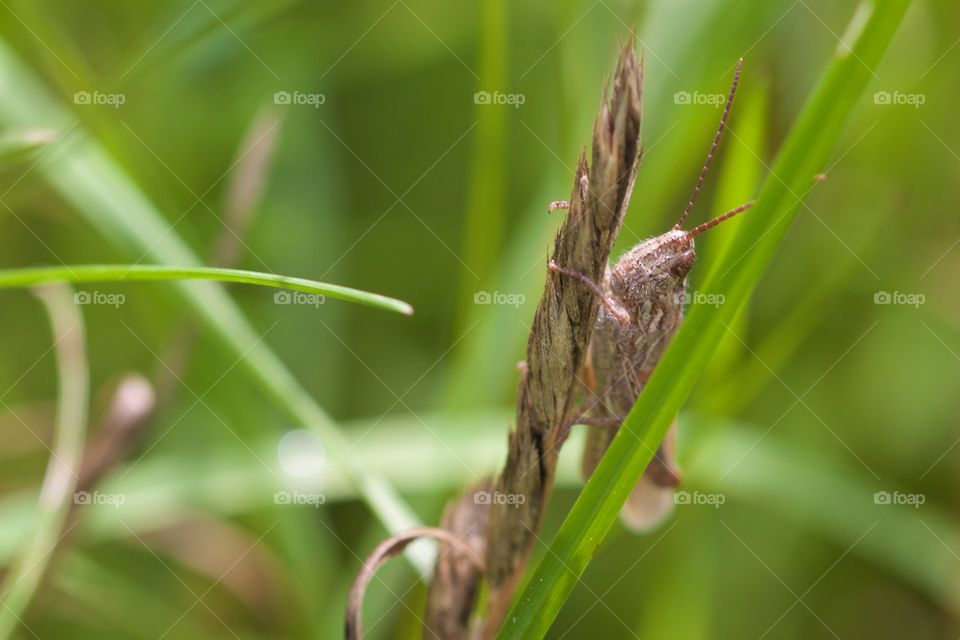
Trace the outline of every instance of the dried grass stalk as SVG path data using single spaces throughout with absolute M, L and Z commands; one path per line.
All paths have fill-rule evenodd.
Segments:
M 573 403 L 582 385 L 581 371 L 586 359 L 599 304 L 595 295 L 577 280 L 548 271 L 544 292 L 534 316 L 518 391 L 516 429 L 510 434 L 507 460 L 503 470 L 493 483 L 493 491 L 507 500 L 491 500 L 479 507 L 465 495 L 448 508 L 444 524 L 461 536 L 487 521 L 485 542 L 479 541 L 485 554 L 490 596 L 482 636 L 492 638 L 509 609 L 510 601 L 528 561 L 552 490 L 559 451 L 573 421 Z M 603 101 L 594 128 L 591 163 L 588 168 L 586 154 L 581 151 L 566 219 L 555 240 L 551 260 L 598 282 L 602 279 L 629 200 L 640 158 L 640 133 L 642 110 L 642 65 L 631 46 L 624 46 L 619 59 L 609 100 Z M 475 637 L 468 623 L 480 575 L 456 569 L 469 567 L 455 551 L 440 560 L 428 600 L 427 631 L 443 629 L 445 638 L 463 639 Z

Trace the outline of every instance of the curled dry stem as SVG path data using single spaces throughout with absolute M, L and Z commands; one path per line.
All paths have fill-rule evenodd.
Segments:
M 351 588 L 346 609 L 345 636 L 347 640 L 363 640 L 362 619 L 362 605 L 365 592 L 379 567 L 394 556 L 400 553 L 410 544 L 419 538 L 432 538 L 449 545 L 469 558 L 480 572 L 484 571 L 483 559 L 474 550 L 471 546 L 452 533 L 444 529 L 427 527 L 421 527 L 397 534 L 381 542 L 365 560 Z

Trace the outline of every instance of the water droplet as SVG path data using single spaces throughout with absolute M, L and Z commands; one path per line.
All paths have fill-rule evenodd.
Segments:
M 320 473 L 323 469 L 326 455 L 325 448 L 321 439 L 314 433 L 306 429 L 299 429 L 286 433 L 279 442 L 277 449 L 278 460 L 283 471 L 296 478 L 310 478 Z

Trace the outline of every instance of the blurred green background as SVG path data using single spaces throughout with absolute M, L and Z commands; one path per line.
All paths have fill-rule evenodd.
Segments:
M 4 269 L 42 264 L 164 262 L 128 232 L 148 230 L 143 202 L 163 215 L 157 245 L 179 238 L 208 264 L 219 242 L 238 246 L 237 267 L 330 281 L 403 298 L 417 309 L 412 319 L 332 300 L 320 305 L 276 303 L 271 290 L 231 285 L 228 292 L 254 328 L 346 436 L 347 453 L 331 446 L 308 487 L 289 474 L 312 442 L 279 447 L 285 433 L 302 428 L 244 367 L 209 319 L 201 321 L 170 284 L 83 285 L 88 293 L 123 293 L 123 305 L 85 305 L 95 428 L 117 376 L 135 370 L 155 380 L 179 374 L 136 448 L 97 488 L 125 504 L 85 506 L 16 636 L 47 638 L 339 638 L 346 593 L 362 559 L 387 532 L 336 469 L 347 456 L 390 481 L 423 523 L 436 524 L 445 500 L 502 464 L 518 370 L 559 214 L 546 215 L 547 202 L 568 196 L 578 150 L 585 144 L 618 48 L 634 30 L 645 59 L 644 159 L 617 251 L 671 226 L 684 206 L 714 132 L 736 59 L 744 56 L 744 74 L 727 135 L 692 220 L 699 222 L 754 196 L 776 150 L 855 11 L 856 2 L 817 0 L 693 0 L 434 3 L 417 0 L 351 3 L 207 0 L 145 3 L 6 0 L 0 14 L 0 126 L 5 135 L 52 127 L 55 141 L 0 166 L 0 241 Z M 657 532 L 639 538 L 618 529 L 604 545 L 548 636 L 554 638 L 956 638 L 960 633 L 960 519 L 956 515 L 960 370 L 960 219 L 960 128 L 955 117 L 960 59 L 960 7 L 946 0 L 915 2 L 835 153 L 762 283 L 679 419 L 686 504 Z M 58 377 L 42 308 L 26 292 L 4 291 L 0 316 L 0 551 L 5 565 L 28 538 L 53 429 Z M 368 593 L 365 616 L 369 638 L 417 638 L 425 593 L 410 566 L 398 559 L 383 569 Z M 540 537 L 549 541 L 579 488 L 576 434 L 563 455 L 561 479 Z M 229 201 L 251 177 L 264 180 L 263 198 L 248 198 L 249 227 L 229 229 Z M 698 238 L 700 262 L 716 257 L 735 222 Z M 322 506 L 278 504 L 274 492 L 300 490 L 323 496 Z M 272 159 L 254 163 L 250 151 L 273 139 Z M 182 370 L 168 361 L 176 344 L 189 345 Z M 137 201 L 108 215 L 101 202 Z M 182 342 L 184 326 L 196 326 L 197 340 Z

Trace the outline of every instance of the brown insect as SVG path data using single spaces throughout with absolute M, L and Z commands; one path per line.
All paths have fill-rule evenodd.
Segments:
M 738 64 L 718 129 L 689 201 L 678 222 L 667 232 L 639 243 L 623 255 L 612 268 L 607 268 L 602 282 L 598 285 L 584 275 L 550 262 L 551 270 L 577 279 L 594 292 L 601 302 L 587 360 L 584 382 L 592 398 L 575 422 L 588 425 L 589 431 L 582 461 L 584 476 L 592 474 L 682 321 L 687 276 L 695 261 L 694 237 L 752 206 L 750 202 L 689 230 L 682 227 L 697 198 L 727 122 L 741 73 L 742 58 Z M 647 530 L 659 523 L 672 510 L 674 489 L 680 481 L 680 473 L 675 461 L 674 444 L 676 425 L 675 421 L 628 500 L 621 514 L 626 524 L 636 530 Z M 550 204 L 550 210 L 568 207 L 567 203 L 560 201 Z

